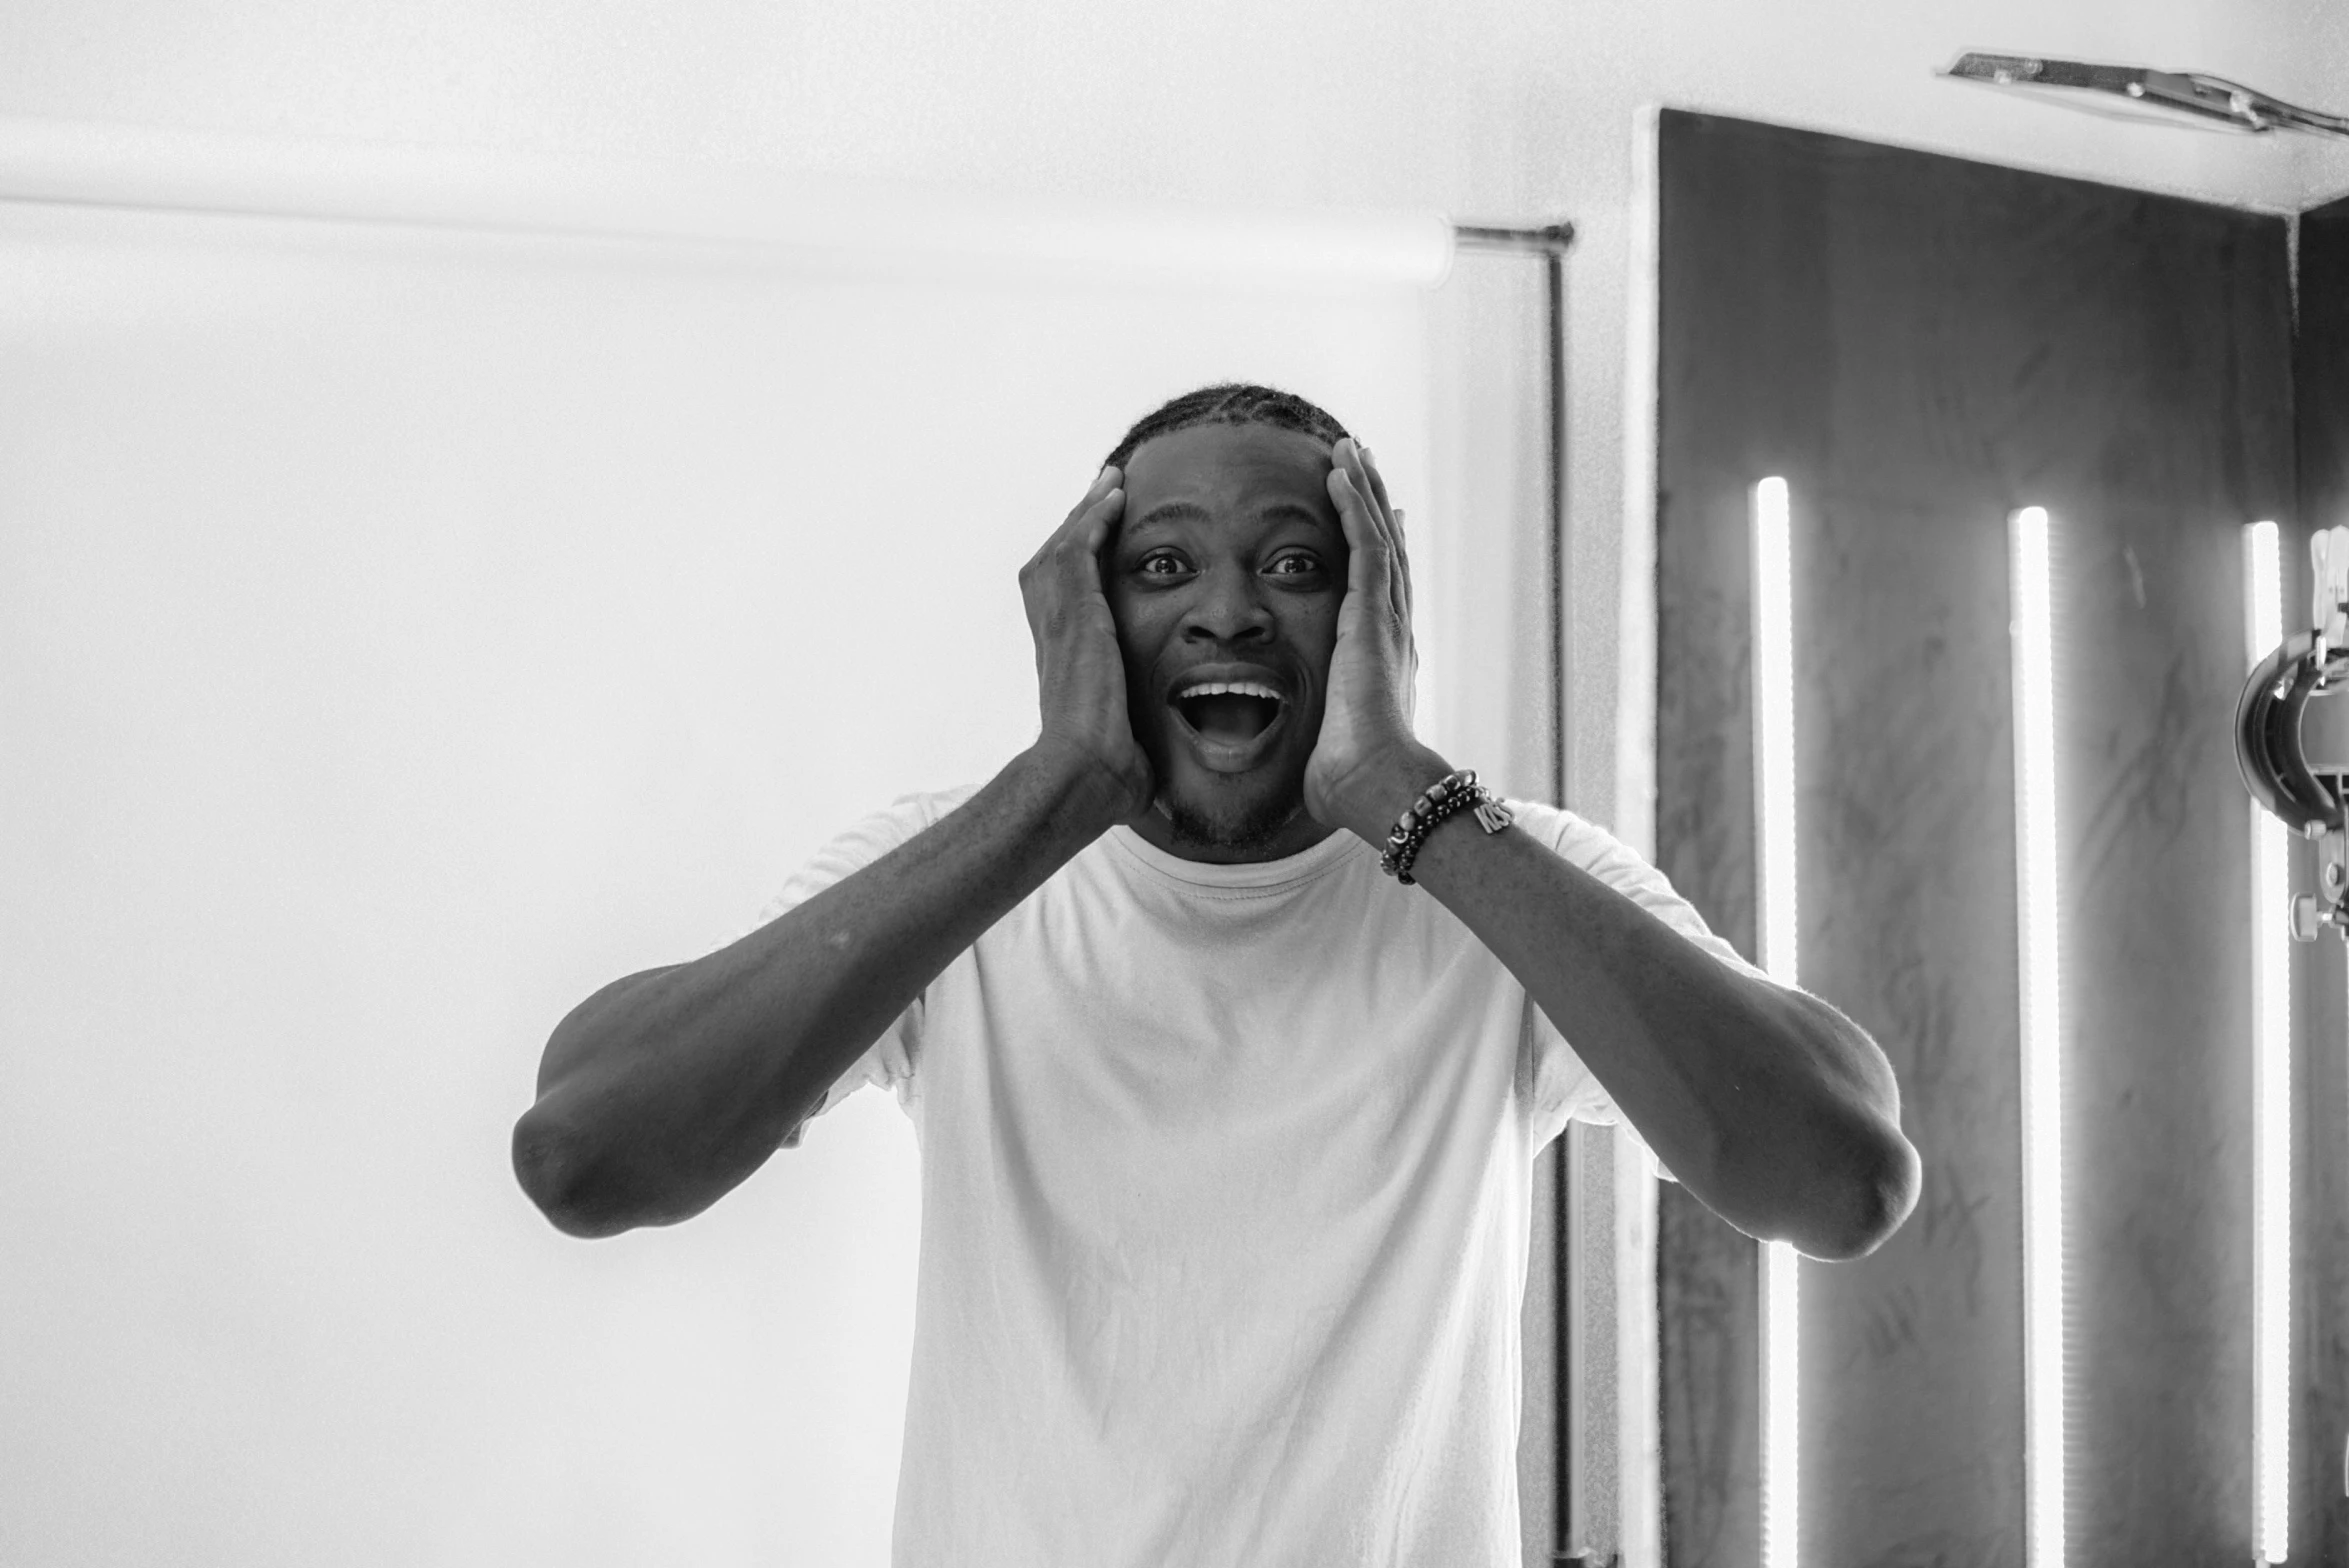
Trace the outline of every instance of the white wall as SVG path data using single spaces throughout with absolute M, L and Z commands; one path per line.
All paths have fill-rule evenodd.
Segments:
M 0 952 L 0 1560 L 17 1564 L 864 1563 L 884 1561 L 910 1330 L 915 1177 L 910 1131 L 885 1096 L 861 1096 L 694 1224 L 585 1245 L 546 1227 L 513 1185 L 506 1144 L 553 1021 L 602 981 L 730 938 L 823 837 L 902 791 L 986 776 L 1035 732 L 1032 658 L 1014 576 L 1130 419 L 1172 390 L 1232 372 L 1313 387 L 1378 440 L 1398 476 L 1426 469 L 1425 294 L 864 279 L 648 248 L 54 207 L 0 213 Z

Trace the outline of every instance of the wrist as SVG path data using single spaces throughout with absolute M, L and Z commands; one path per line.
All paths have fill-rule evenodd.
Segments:
M 1115 776 L 1103 763 L 1080 749 L 1040 739 L 1015 759 L 1012 768 L 1046 801 L 1050 817 L 1088 842 L 1147 808 L 1147 799 L 1137 802 L 1132 784 Z
M 1507 806 L 1476 780 L 1475 770 L 1456 770 L 1429 787 L 1399 819 L 1380 858 L 1381 869 L 1405 885 L 1415 884 L 1414 868 L 1432 836 L 1456 816 L 1470 813 L 1487 837 L 1508 827 L 1515 818 Z
M 1429 787 L 1453 771 L 1451 763 L 1426 746 L 1410 740 L 1373 759 L 1350 775 L 1337 803 L 1340 824 L 1381 850 L 1400 817 Z

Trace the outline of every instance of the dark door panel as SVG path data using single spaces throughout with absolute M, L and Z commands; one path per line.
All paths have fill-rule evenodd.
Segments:
M 2275 517 L 2296 560 L 2287 232 L 2281 218 L 1747 122 L 1668 112 L 1661 121 L 1658 852 L 1664 869 L 1715 925 L 1752 953 L 1754 835 L 1748 695 L 1748 488 L 1782 474 L 1794 498 L 1802 982 L 1866 1026 L 1893 1059 L 1927 1180 L 1918 1212 L 1874 1258 L 1803 1268 L 1803 1563 L 2023 1563 L 2022 1220 L 2007 515 L 2046 506 L 2054 525 L 2064 1006 L 2070 1559 L 2074 1564 L 2239 1561 L 2250 1550 L 2251 1492 L 2251 1086 L 2246 805 L 2228 727 L 2245 668 L 2239 526 Z M 1755 1248 L 1673 1188 L 1661 1217 L 1667 1555 L 1685 1568 L 1759 1561 Z

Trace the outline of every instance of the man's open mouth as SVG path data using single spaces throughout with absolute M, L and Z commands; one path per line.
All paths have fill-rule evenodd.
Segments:
M 1178 689 L 1172 703 L 1186 725 L 1205 742 L 1215 747 L 1245 747 L 1266 733 L 1279 718 L 1285 701 L 1276 690 L 1257 681 L 1197 681 Z

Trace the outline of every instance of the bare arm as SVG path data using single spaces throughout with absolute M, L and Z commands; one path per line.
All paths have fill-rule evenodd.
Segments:
M 1103 829 L 1098 803 L 1085 801 L 1078 775 L 1031 750 L 1013 761 L 970 801 L 919 836 L 733 944 L 696 961 L 635 974 L 597 991 L 558 1024 L 543 1054 L 536 1102 L 515 1127 L 514 1159 L 523 1187 L 557 1226 L 574 1235 L 606 1235 L 639 1225 L 672 1223 L 698 1213 L 752 1173 L 942 969 Z
M 1921 1164 L 1900 1130 L 1897 1084 L 1881 1049 L 1851 1021 L 1819 999 L 1731 969 L 1632 901 L 1512 827 L 1490 836 L 1468 823 L 1446 820 L 1424 842 L 1412 874 L 1501 960 L 1573 1046 L 1627 1117 L 1689 1191 L 1748 1235 L 1787 1240 L 1816 1258 L 1846 1258 L 1869 1252 L 1896 1229 L 1916 1202 Z M 1405 703 L 1411 666 L 1410 589 L 1400 523 L 1374 467 L 1351 443 L 1340 442 L 1329 483 L 1352 549 L 1323 732 L 1307 773 L 1307 802 L 1317 819 L 1381 844 L 1399 814 L 1450 766 L 1411 736 Z
M 1116 469 L 1108 469 L 1020 574 L 1038 657 L 1042 735 L 964 805 L 927 831 L 730 946 L 693 962 L 644 971 L 602 988 L 561 1020 L 544 1050 L 535 1102 L 515 1126 L 512 1157 L 521 1186 L 560 1230 L 587 1237 L 679 1221 L 703 1210 L 755 1171 L 922 989 L 991 925 L 1111 825 L 1148 808 L 1152 774 L 1126 719 L 1124 670 L 1098 575 L 1098 551 L 1123 503 Z
M 1895 1231 L 1916 1202 L 1921 1172 L 1918 1156 L 1900 1131 L 1898 1086 L 1882 1052 L 1865 1032 L 1824 1001 L 1728 967 L 1630 899 L 1513 826 L 1488 836 L 1463 814 L 1430 833 L 1412 869 L 1417 882 L 1462 920 L 1516 976 L 1678 1181 L 1716 1213 L 1751 1236 L 1786 1240 L 1813 1258 L 1842 1259 L 1865 1255 Z M 1397 814 L 1450 767 L 1431 752 L 1417 768 L 1395 773 L 1382 807 L 1364 813 L 1357 831 L 1380 842 Z

